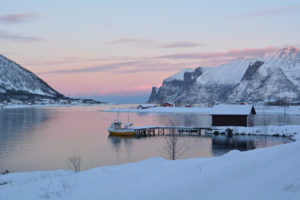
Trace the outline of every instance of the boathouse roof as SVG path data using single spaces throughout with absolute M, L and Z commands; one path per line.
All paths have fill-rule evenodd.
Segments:
M 213 115 L 245 115 L 256 114 L 256 112 L 253 105 L 226 105 L 220 104 L 222 105 L 214 105 L 212 109 L 211 110 L 210 114 Z

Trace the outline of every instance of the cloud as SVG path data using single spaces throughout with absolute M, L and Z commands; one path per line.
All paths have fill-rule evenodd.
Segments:
M 235 18 L 249 18 L 254 17 L 269 16 L 273 16 L 285 14 L 288 14 L 300 11 L 299 7 L 291 6 L 289 7 L 284 7 L 276 8 L 265 10 L 259 10 L 252 12 L 238 15 L 232 16 Z
M 45 72 L 38 73 L 41 74 L 45 74 L 56 73 L 60 74 L 65 73 L 84 73 L 97 72 L 110 71 L 118 69 L 121 67 L 126 66 L 130 66 L 135 65 L 141 62 L 139 61 L 131 61 L 127 62 L 123 62 L 108 64 L 98 66 L 94 66 L 90 67 L 73 69 L 57 70 Z
M 0 22 L 11 24 L 14 23 L 18 23 L 28 21 L 33 19 L 39 17 L 39 15 L 34 13 L 20 13 L 16 14 L 11 14 L 0 16 Z
M 44 40 L 38 37 L 36 37 L 21 35 L 15 34 L 4 31 L 0 31 L 0 39 L 5 40 L 7 40 L 19 42 L 37 42 L 42 41 Z
M 166 59 L 203 59 L 222 58 L 228 58 L 247 57 L 252 57 L 261 56 L 265 54 L 265 53 L 269 53 L 274 51 L 278 49 L 279 48 L 272 47 L 268 47 L 266 48 L 247 48 L 239 50 L 240 49 L 235 49 L 225 52 L 213 52 L 193 53 L 172 54 L 157 57 L 155 58 Z
M 58 65 L 71 64 L 78 63 L 83 61 L 83 59 L 78 57 L 64 57 L 58 60 L 42 61 L 36 61 L 32 62 L 24 63 L 24 65 L 31 66 L 49 66 Z
M 19 42 L 37 42 L 42 41 L 44 40 L 38 37 L 36 37 L 21 35 L 15 34 L 4 31 L 0 31 L 0 39 L 5 40 L 7 40 Z
M 131 38 L 120 38 L 122 39 L 114 40 L 110 41 L 105 43 L 105 44 L 112 45 L 121 45 L 123 44 L 128 45 L 145 46 L 155 46 L 157 45 L 156 42 L 155 42 L 151 40 L 136 38 L 135 39 Z
M 147 58 L 137 58 L 130 60 L 129 58 L 119 62 L 99 65 L 90 67 L 58 70 L 38 73 L 41 74 L 48 74 L 55 73 L 57 74 L 76 73 L 107 72 L 111 72 L 121 74 L 139 73 L 148 72 L 174 72 L 183 68 L 194 68 L 200 65 L 210 66 L 214 66 L 222 64 L 227 63 L 235 59 L 242 57 L 250 58 L 251 57 L 263 56 L 265 53 L 269 53 L 279 49 L 280 48 L 274 47 L 268 47 L 264 48 L 255 48 L 235 49 L 225 52 L 211 52 L 195 53 L 175 54 L 171 54 L 157 57 Z
M 95 66 L 82 68 L 68 69 L 60 70 L 56 70 L 45 72 L 41 72 L 37 74 L 64 74 L 81 73 L 102 72 L 111 72 L 119 74 L 141 73 L 146 72 L 158 72 L 156 71 L 163 72 L 161 71 L 167 72 L 174 71 L 174 72 L 180 69 L 184 66 L 190 66 L 188 67 L 197 66 L 196 63 L 189 64 L 189 65 L 185 63 L 176 63 L 166 62 L 161 60 L 149 59 L 139 59 L 141 60 L 132 61 L 128 61 L 106 64 Z
M 195 43 L 197 42 L 182 41 L 183 42 L 178 42 L 170 43 L 162 45 L 161 46 L 161 47 L 166 48 L 182 48 L 197 47 L 202 46 L 205 44 Z
M 195 42 L 187 41 L 180 41 L 168 43 L 160 43 L 156 41 L 147 39 L 135 38 L 121 38 L 121 39 L 109 41 L 110 42 L 105 42 L 106 45 L 131 45 L 143 47 L 165 48 L 187 48 L 203 46 L 204 44 L 199 43 Z
M 193 63 L 193 65 L 185 63 L 176 63 L 168 62 L 161 60 L 152 60 L 148 59 L 139 63 L 134 66 L 132 66 L 129 68 L 122 68 L 117 71 L 117 73 L 124 74 L 136 73 L 151 72 L 170 72 L 179 70 L 184 66 L 186 66 L 193 67 L 198 65 L 195 63 Z

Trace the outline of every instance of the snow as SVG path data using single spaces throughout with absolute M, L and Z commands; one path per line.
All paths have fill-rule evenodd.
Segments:
M 175 79 L 184 81 L 176 84 L 169 82 L 173 76 L 165 80 L 160 88 L 160 93 L 154 93 L 153 98 L 149 99 L 149 103 L 156 102 L 160 102 L 160 99 L 164 99 L 164 101 L 174 101 L 179 100 L 187 102 L 203 102 L 207 101 L 230 102 L 240 102 L 238 101 L 253 102 L 265 100 L 288 98 L 292 101 L 298 102 L 300 98 L 299 96 L 300 84 L 299 78 L 300 74 L 300 50 L 292 47 L 274 50 L 274 52 L 262 56 L 249 59 L 241 58 L 223 65 L 207 67 L 202 67 L 195 69 L 190 79 L 184 80 L 183 77 L 183 73 L 180 72 L 174 75 Z M 258 63 L 250 68 L 249 67 L 257 61 L 262 61 L 263 63 L 260 67 Z M 247 79 L 242 79 L 249 68 L 247 75 L 249 75 Z
M 282 69 L 286 75 L 299 85 L 299 80 L 296 79 L 299 77 L 300 71 L 300 50 L 292 47 L 287 47 L 273 52 L 260 57 L 248 59 L 241 58 L 233 61 L 229 63 L 213 67 L 203 67 L 204 71 L 202 75 L 197 78 L 197 83 L 205 85 L 206 84 L 236 84 L 240 82 L 242 78 L 249 66 L 251 64 L 258 60 L 263 61 L 264 63 L 263 67 L 265 70 L 273 67 L 278 67 Z
M 6 90 L 5 90 L 1 88 L 0 89 L 0 93 L 6 93 Z
M 299 115 L 300 113 L 300 106 L 290 106 L 285 108 L 281 106 L 255 106 L 256 112 L 258 114 L 264 114 L 262 113 L 269 114 L 274 114 L 278 113 L 282 114 L 284 113 L 284 109 L 286 109 L 286 114 L 290 114 Z
M 166 79 L 164 80 L 166 81 L 179 80 L 183 81 L 184 79 L 184 73 L 187 72 L 192 72 L 195 70 L 190 68 L 186 68 L 182 70 L 173 75 Z
M 207 114 L 210 112 L 211 108 L 207 107 L 202 107 L 204 108 L 198 107 L 187 108 L 185 107 L 150 107 L 152 108 L 145 109 L 127 108 L 116 108 L 107 110 L 103 110 L 101 111 L 110 112 L 149 112 L 166 113 L 200 113 Z
M 192 113 L 207 114 L 212 113 L 212 107 L 161 107 L 154 107 L 152 108 L 145 109 L 127 108 L 115 108 L 107 110 L 102 110 L 100 111 L 111 112 L 147 112 L 168 113 Z M 257 114 L 261 114 L 265 113 L 266 114 L 274 114 L 278 113 L 283 114 L 284 112 L 284 107 L 276 106 L 254 106 Z M 300 106 L 288 106 L 290 107 L 286 107 L 286 113 L 289 114 L 300 114 Z M 244 110 L 248 109 L 247 105 L 241 105 L 246 106 Z M 235 111 L 238 112 L 242 112 L 240 111 Z
M 28 199 L 32 200 L 41 199 L 106 199 L 110 200 L 115 199 L 129 200 L 140 199 L 146 200 L 161 199 L 167 200 L 182 199 L 196 200 L 201 199 L 236 199 L 251 200 L 255 199 L 274 200 L 280 200 L 285 199 L 294 200 L 298 200 L 300 195 L 300 161 L 299 156 L 300 148 L 299 133 L 295 142 L 263 149 L 259 149 L 243 152 L 235 150 L 219 157 L 190 159 L 170 161 L 159 158 L 154 158 L 135 163 L 131 163 L 117 166 L 111 166 L 101 167 L 77 173 L 73 173 L 70 171 L 60 171 L 13 173 L 0 176 L 0 183 L 7 182 L 8 184 L 0 185 L 0 195 L 1 199 Z M 297 132 L 300 131 L 299 126 Z
M 215 115 L 249 115 L 253 106 L 251 105 L 216 105 L 211 109 L 210 114 Z
M 203 69 L 204 71 L 202 75 L 197 78 L 197 83 L 200 84 L 204 85 L 209 84 L 236 84 L 240 82 L 248 67 L 250 63 L 251 63 L 255 60 L 252 59 L 239 59 L 232 62 L 222 65 L 214 67 L 204 67 Z
M 55 91 L 37 77 L 32 73 L 21 67 L 21 66 L 14 62 L 1 55 L 0 56 L 0 87 L 1 87 L 6 90 L 21 91 L 25 91 L 29 93 L 46 96 L 53 97 L 57 95 L 57 92 Z
M 256 135 L 275 136 L 294 137 L 300 130 L 300 125 L 284 125 L 280 126 L 276 125 L 270 125 L 266 126 L 262 126 L 244 127 L 233 126 L 231 127 L 213 127 L 219 130 L 219 132 L 225 132 L 228 128 L 233 130 L 232 133 L 234 135 Z

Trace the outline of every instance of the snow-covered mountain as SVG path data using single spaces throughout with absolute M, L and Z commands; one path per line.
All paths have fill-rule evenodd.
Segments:
M 151 95 L 148 101 L 150 103 L 173 102 L 177 101 L 182 102 L 194 103 L 205 102 L 212 102 L 216 101 L 221 102 L 249 102 L 282 100 L 287 97 L 292 101 L 300 102 L 300 50 L 293 47 L 290 47 L 278 50 L 260 57 L 248 59 L 242 58 L 220 66 L 212 67 L 199 67 L 195 69 L 185 69 L 168 78 L 163 81 L 163 85 L 159 88 L 153 87 Z
M 34 74 L 12 61 L 1 55 L 0 56 L 0 101 L 10 101 L 11 99 L 24 100 L 34 99 L 39 97 L 40 98 L 56 99 L 63 98 L 64 96 L 49 86 L 49 85 Z

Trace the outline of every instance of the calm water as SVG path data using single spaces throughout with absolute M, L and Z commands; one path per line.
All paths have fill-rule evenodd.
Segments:
M 28 171 L 39 170 L 70 169 L 68 158 L 75 154 L 80 154 L 82 161 L 82 169 L 87 169 L 99 166 L 112 165 L 137 161 L 157 156 L 166 157 L 163 151 L 165 143 L 165 136 L 159 136 L 143 138 L 133 138 L 109 137 L 108 133 L 106 129 L 116 117 L 116 113 L 106 112 L 100 112 L 100 110 L 119 107 L 118 106 L 103 105 L 96 107 L 67 107 L 45 108 L 9 109 L 0 110 L 0 173 L 6 169 L 10 171 Z M 209 157 L 221 155 L 233 149 L 237 149 L 244 150 L 270 146 L 290 142 L 285 138 L 253 136 L 236 136 L 229 138 L 224 136 L 202 137 L 192 137 L 180 137 L 179 142 L 185 146 L 185 152 L 180 158 L 203 157 Z M 206 126 L 210 124 L 210 119 L 209 115 L 191 114 L 149 113 L 130 113 L 130 119 L 136 126 L 163 125 L 181 125 L 190 126 L 201 125 Z M 266 115 L 267 124 L 275 124 L 283 119 L 281 115 Z M 296 124 L 300 122 L 300 116 L 292 115 L 288 115 L 288 122 L 292 124 Z M 259 115 L 255 117 L 255 124 L 263 124 L 263 116 Z M 120 120 L 127 121 L 127 113 L 120 113 Z

